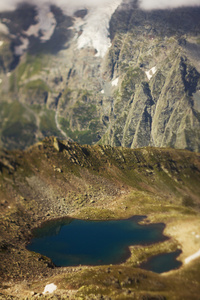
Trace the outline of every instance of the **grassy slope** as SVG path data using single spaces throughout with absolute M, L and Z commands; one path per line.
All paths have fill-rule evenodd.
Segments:
M 193 253 L 198 245 L 197 241 L 192 236 L 188 241 L 191 245 L 191 254 L 183 239 L 171 230 L 176 226 L 183 229 L 183 237 L 186 229 L 193 225 L 195 231 L 200 228 L 199 220 L 200 188 L 200 154 L 180 150 L 147 148 L 133 150 L 122 148 L 113 148 L 109 146 L 80 146 L 74 143 L 61 143 L 55 139 L 49 138 L 25 151 L 0 152 L 0 187 L 1 211 L 0 272 L 2 280 L 1 293 L 17 295 L 14 287 L 8 283 L 12 279 L 16 282 L 25 279 L 24 286 L 20 285 L 20 297 L 30 296 L 31 289 L 42 293 L 45 284 L 50 281 L 56 283 L 59 289 L 57 293 L 64 300 L 68 295 L 72 299 L 98 299 L 98 295 L 108 296 L 113 299 L 150 299 L 150 295 L 157 295 L 171 299 L 198 299 L 199 283 L 199 259 L 189 265 L 167 275 L 163 276 L 139 269 L 137 265 L 151 255 L 165 251 L 169 252 L 181 247 L 183 251 L 182 260 Z M 166 231 L 174 238 L 155 246 L 131 248 L 132 255 L 126 263 L 118 266 L 85 267 L 67 268 L 54 268 L 49 259 L 37 254 L 29 252 L 25 249 L 25 245 L 31 236 L 31 229 L 47 220 L 68 216 L 86 219 L 103 219 L 126 218 L 138 214 L 147 214 L 149 221 L 167 223 Z M 70 290 L 75 290 L 74 295 L 70 296 Z

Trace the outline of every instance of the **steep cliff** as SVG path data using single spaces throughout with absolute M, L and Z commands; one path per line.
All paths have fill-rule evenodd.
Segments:
M 2 22 L 9 30 L 10 34 L 0 33 L 3 44 L 0 48 L 1 53 L 1 84 L 0 111 L 1 128 L 0 133 L 1 145 L 8 148 L 25 147 L 46 136 L 53 135 L 63 138 L 69 138 L 82 144 L 93 144 L 97 142 L 114 146 L 124 146 L 133 148 L 145 146 L 167 147 L 168 146 L 196 151 L 200 151 L 200 59 L 199 55 L 200 47 L 200 8 L 181 8 L 170 10 L 141 11 L 135 4 L 128 8 L 124 5 L 119 6 L 110 19 L 110 30 L 111 45 L 104 55 L 106 45 L 101 45 L 98 18 L 105 16 L 101 10 L 95 24 L 96 34 L 92 35 L 88 24 L 93 24 L 94 15 L 86 10 L 77 12 L 72 16 L 67 16 L 55 6 L 51 6 L 51 15 L 48 40 L 43 39 L 48 35 L 31 33 L 35 25 L 36 8 L 26 5 L 29 17 L 19 22 L 19 16 L 23 15 L 24 6 L 19 7 L 17 11 L 1 14 Z M 87 45 L 86 40 L 86 33 L 92 36 Z M 10 51 L 3 50 L 10 46 Z M 16 23 L 18 27 L 11 25 Z

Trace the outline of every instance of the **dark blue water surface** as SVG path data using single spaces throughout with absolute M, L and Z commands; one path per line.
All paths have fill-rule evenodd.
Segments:
M 140 267 L 144 269 L 154 271 L 152 272 L 160 273 L 167 272 L 171 270 L 179 268 L 182 265 L 181 262 L 176 260 L 176 258 L 180 255 L 181 251 L 179 250 L 169 253 L 165 253 L 154 256 L 151 257 L 148 261 L 141 264 Z
M 98 221 L 89 221 L 73 219 L 58 220 L 56 221 L 45 223 L 42 227 L 35 230 L 33 235 L 35 236 L 27 247 L 28 250 L 34 251 L 51 258 L 55 265 L 60 266 L 92 265 L 115 264 L 123 262 L 129 257 L 130 253 L 128 247 L 131 245 L 141 245 L 159 242 L 167 239 L 163 234 L 164 224 L 139 225 L 138 222 L 145 218 L 136 216 L 126 220 Z

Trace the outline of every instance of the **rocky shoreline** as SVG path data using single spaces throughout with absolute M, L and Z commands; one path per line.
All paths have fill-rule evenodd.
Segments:
M 92 295 L 99 294 L 88 290 L 88 280 L 97 285 L 102 290 L 103 296 L 107 287 L 98 280 L 104 274 L 110 278 L 110 273 L 105 272 L 109 266 L 56 268 L 51 260 L 39 254 L 27 251 L 26 246 L 32 236 L 32 230 L 47 221 L 67 217 L 98 220 L 122 219 L 137 215 L 148 215 L 144 222 L 162 222 L 166 224 L 165 235 L 172 237 L 168 241 L 143 247 L 130 247 L 131 257 L 123 264 L 116 266 L 110 266 L 110 272 L 114 272 L 116 278 L 120 277 L 122 282 L 126 281 L 123 274 L 134 275 L 136 279 L 124 285 L 120 283 L 120 291 L 124 293 L 130 289 L 140 297 L 142 289 L 151 294 L 146 284 L 137 283 L 137 280 L 141 281 L 138 276 L 156 277 L 156 281 L 161 281 L 168 286 L 167 281 L 155 274 L 138 268 L 139 264 L 150 256 L 164 252 L 170 252 L 181 248 L 183 252 L 180 257 L 181 262 L 198 250 L 198 239 L 190 232 L 197 232 L 200 227 L 199 221 L 199 198 L 200 192 L 197 183 L 200 178 L 200 158 L 199 154 L 186 151 L 178 151 L 170 149 L 160 149 L 148 148 L 135 150 L 102 146 L 87 147 L 68 142 L 61 142 L 54 138 L 50 138 L 25 151 L 1 152 L 0 157 L 1 172 L 0 177 L 1 185 L 0 196 L 2 209 L 0 216 L 1 229 L 0 252 L 0 272 L 1 280 L 0 291 L 4 296 L 11 295 L 17 298 L 16 286 L 21 289 L 19 299 L 30 297 L 33 288 L 37 293 L 42 293 L 44 287 L 51 279 L 55 277 L 58 288 L 55 292 L 63 299 L 68 296 L 72 299 L 79 299 L 80 293 L 84 294 L 83 299 L 87 299 L 85 294 Z M 119 284 L 109 280 L 110 299 L 117 299 L 114 292 L 119 289 Z M 182 276 L 186 269 L 191 267 L 192 261 L 187 267 L 183 266 L 180 270 L 171 272 L 177 275 L 181 283 L 185 282 Z M 170 291 L 157 289 L 158 294 L 166 294 Z M 68 277 L 66 286 L 63 291 L 63 279 Z M 122 275 L 116 270 L 123 269 Z M 86 285 L 81 289 L 84 279 Z M 191 246 L 188 251 L 188 240 Z M 196 185 L 195 196 L 193 186 Z M 70 290 L 74 291 L 70 297 Z M 170 277 L 169 282 L 174 278 Z

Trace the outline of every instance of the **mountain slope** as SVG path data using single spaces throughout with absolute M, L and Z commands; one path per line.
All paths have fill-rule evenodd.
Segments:
M 105 55 L 98 48 L 103 33 L 106 37 L 106 31 L 98 32 L 97 36 L 92 35 L 90 29 L 94 23 L 95 28 L 99 28 L 99 17 L 95 19 L 92 14 L 86 10 L 78 12 L 73 16 L 67 16 L 58 8 L 53 5 L 50 9 L 49 31 L 37 36 L 31 33 L 37 24 L 34 17 L 38 13 L 33 6 L 19 7 L 17 12 L 2 13 L 1 16 L 12 35 L 1 34 L 3 44 L 0 48 L 2 52 L 1 85 L 1 145 L 12 149 L 17 147 L 23 148 L 46 136 L 55 135 L 61 138 L 67 137 L 82 144 L 93 144 L 97 142 L 114 146 L 124 146 L 134 148 L 145 146 L 168 147 L 187 149 L 198 152 L 200 148 L 200 91 L 200 76 L 199 41 L 200 37 L 199 24 L 200 8 L 179 8 L 171 10 L 142 11 L 136 4 L 127 8 L 125 4 L 120 6 L 112 15 L 109 28 L 111 44 Z M 19 16 L 24 14 L 24 10 L 29 11 L 28 25 L 27 19 L 19 21 Z M 9 25 L 9 18 L 18 23 L 18 36 L 14 26 Z M 5 52 L 10 44 L 11 50 L 5 57 Z M 107 14 L 102 11 L 102 18 L 107 18 Z M 16 104 L 18 108 L 18 117 L 15 113 Z M 83 40 L 87 33 L 89 40 Z M 20 50 L 21 54 L 17 56 L 15 52 Z
M 38 294 L 42 292 L 46 284 L 54 281 L 59 288 L 54 297 L 65 299 L 98 299 L 102 297 L 113 299 L 129 299 L 128 295 L 141 299 L 150 299 L 155 296 L 159 299 L 190 299 L 191 294 L 198 298 L 199 288 L 199 258 L 188 265 L 184 264 L 185 259 L 199 249 L 199 238 L 195 236 L 199 233 L 200 189 L 199 185 L 200 175 L 200 154 L 184 150 L 146 148 L 140 149 L 114 148 L 110 146 L 81 146 L 73 142 L 60 141 L 55 138 L 49 138 L 25 151 L 0 151 L 0 203 L 1 207 L 0 218 L 1 229 L 0 248 L 0 274 L 1 278 L 0 293 L 5 300 L 7 295 L 14 295 L 16 299 L 31 298 L 32 291 Z M 66 217 L 96 220 L 122 219 L 144 214 L 148 216 L 147 222 L 161 222 L 166 224 L 165 233 L 170 239 L 156 244 L 130 248 L 130 257 L 124 264 L 105 266 L 83 266 L 63 268 L 56 268 L 48 258 L 36 253 L 28 251 L 25 246 L 32 236 L 32 229 L 46 221 Z M 181 248 L 182 252 L 179 258 L 183 263 L 183 267 L 164 276 L 143 270 L 138 267 L 142 261 L 153 255 L 165 252 L 171 252 Z M 41 300 L 48 296 L 37 295 Z

